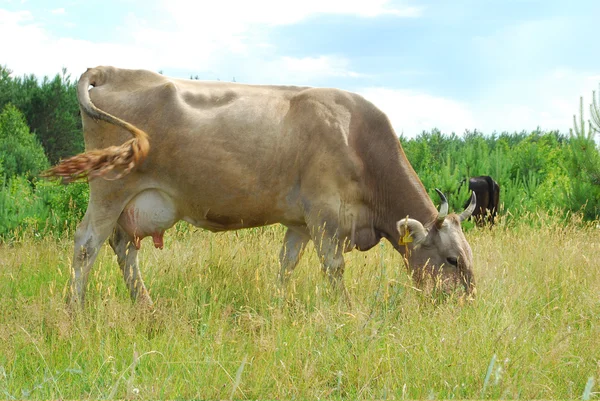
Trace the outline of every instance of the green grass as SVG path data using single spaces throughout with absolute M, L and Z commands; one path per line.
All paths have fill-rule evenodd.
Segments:
M 456 298 L 441 303 L 413 289 L 398 254 L 386 243 L 366 252 L 347 253 L 345 281 L 354 304 L 350 308 L 327 290 L 327 281 L 321 274 L 314 251 L 310 246 L 291 279 L 286 301 L 279 298 L 277 288 L 278 254 L 284 231 L 278 227 L 217 234 L 171 230 L 166 236 L 165 251 L 156 250 L 145 239 L 140 257 L 147 285 L 157 305 L 154 315 L 143 314 L 130 301 L 113 253 L 107 245 L 103 248 L 91 274 L 84 314 L 71 320 L 64 302 L 73 243 L 71 239 L 23 239 L 0 249 L 0 398 L 67 398 L 171 398 L 252 399 L 457 398 L 564 398 L 598 397 L 600 365 L 600 229 L 575 222 L 564 225 L 546 215 L 536 216 L 536 228 L 523 224 L 509 227 L 501 224 L 493 230 L 471 230 L 467 235 L 473 249 L 478 293 L 475 301 L 466 305 Z

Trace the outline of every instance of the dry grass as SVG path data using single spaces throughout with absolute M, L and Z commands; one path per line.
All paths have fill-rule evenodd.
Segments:
M 441 303 L 414 290 L 398 256 L 387 243 L 365 253 L 348 253 L 345 280 L 354 305 L 349 307 L 327 291 L 327 281 L 321 275 L 314 252 L 310 247 L 293 275 L 286 300 L 277 295 L 277 258 L 284 231 L 278 227 L 219 234 L 181 231 L 168 233 L 164 251 L 157 251 L 144 241 L 140 258 L 146 281 L 158 308 L 153 315 L 143 314 L 130 302 L 112 251 L 106 246 L 98 258 L 90 280 L 84 316 L 72 321 L 63 302 L 72 251 L 72 240 L 23 240 L 11 246 L 0 245 L 0 398 L 271 398 L 581 398 L 590 376 L 600 381 L 600 230 L 577 222 L 563 225 L 547 215 L 535 216 L 536 228 L 526 224 L 510 227 L 501 224 L 494 230 L 472 230 L 467 234 L 475 255 L 478 295 L 476 301 L 466 306 L 454 298 Z M 588 394 L 598 397 L 596 384 Z

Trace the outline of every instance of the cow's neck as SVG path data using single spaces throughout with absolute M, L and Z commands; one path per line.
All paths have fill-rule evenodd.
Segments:
M 398 157 L 399 163 L 387 174 L 387 179 L 384 181 L 386 185 L 381 187 L 378 193 L 378 203 L 383 206 L 378 214 L 377 223 L 385 236 L 389 238 L 392 242 L 397 243 L 399 238 L 399 234 L 397 228 L 397 222 L 402 219 L 408 217 L 419 221 L 426 226 L 430 226 L 436 219 L 438 212 L 421 182 L 416 173 L 408 161 L 402 149 L 400 147 Z
M 416 173 L 410 164 L 388 119 L 382 112 L 370 108 L 368 113 L 359 114 L 363 118 L 354 118 L 352 122 L 349 142 L 354 148 L 358 156 L 362 160 L 366 179 L 365 199 L 369 205 L 372 214 L 370 219 L 379 235 L 388 238 L 397 245 L 399 234 L 396 226 L 398 221 L 408 216 L 419 221 L 426 226 L 434 222 L 437 216 L 437 211 Z M 374 107 L 368 105 L 364 107 Z

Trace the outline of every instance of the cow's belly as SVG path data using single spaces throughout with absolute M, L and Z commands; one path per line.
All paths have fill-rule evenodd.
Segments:
M 139 249 L 141 240 L 149 235 L 153 238 L 154 246 L 162 249 L 163 245 L 163 235 L 166 230 L 174 225 L 180 219 L 175 203 L 170 196 L 159 190 L 155 189 L 150 189 L 142 192 L 135 196 L 125 207 L 119 218 L 118 223 L 127 233 L 133 237 L 135 246 Z

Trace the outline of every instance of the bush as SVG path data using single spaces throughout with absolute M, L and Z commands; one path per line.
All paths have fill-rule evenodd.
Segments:
M 23 176 L 15 176 L 5 180 L 0 188 L 0 238 L 9 239 L 16 239 L 27 233 L 36 236 L 45 236 L 49 235 L 58 236 L 73 231 L 85 212 L 89 196 L 88 185 L 84 183 L 73 184 L 65 186 L 53 181 L 38 181 L 35 186 Z
M 72 232 L 83 217 L 85 213 L 89 199 L 89 187 L 87 183 L 78 182 L 67 185 L 63 185 L 55 181 L 45 181 L 37 183 L 36 195 L 40 200 L 50 211 L 48 218 L 48 227 L 49 231 L 56 232 L 60 234 L 64 232 Z
M 3 167 L 3 174 L 8 177 L 17 176 L 24 176 L 28 178 L 32 178 L 36 176 L 49 165 L 43 149 L 41 145 L 34 135 L 30 132 L 23 115 L 20 111 L 13 106 L 9 104 L 3 110 L 0 114 L 0 161 Z

